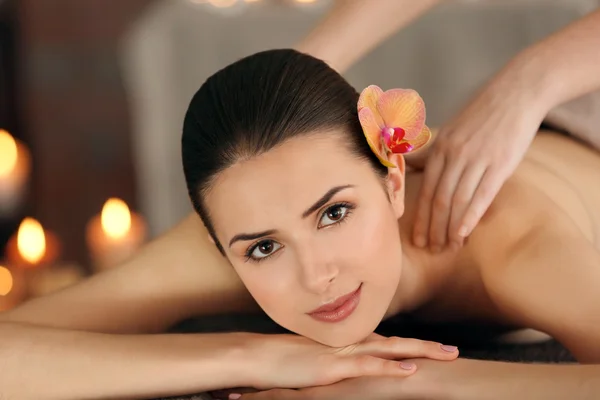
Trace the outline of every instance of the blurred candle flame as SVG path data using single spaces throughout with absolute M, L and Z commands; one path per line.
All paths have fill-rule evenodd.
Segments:
M 4 296 L 8 295 L 11 291 L 13 287 L 13 278 L 11 272 L 6 268 L 2 266 L 0 266 L 0 296 Z
M 17 144 L 13 137 L 5 130 L 0 129 L 0 177 L 5 177 L 11 174 L 15 168 L 17 164 L 18 158 L 18 153 Z
M 111 198 L 106 201 L 103 207 L 101 215 L 101 222 L 102 228 L 105 234 L 112 239 L 119 239 L 125 237 L 129 232 L 131 228 L 131 213 L 128 206 L 124 201 L 116 198 Z
M 37 220 L 28 217 L 23 220 L 19 227 L 17 235 L 17 245 L 19 253 L 23 259 L 32 264 L 38 264 L 43 258 L 46 251 L 46 240 L 43 228 Z

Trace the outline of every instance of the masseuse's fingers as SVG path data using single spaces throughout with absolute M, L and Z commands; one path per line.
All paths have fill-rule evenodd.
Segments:
M 445 169 L 442 173 L 437 186 L 434 197 L 431 203 L 431 212 L 429 232 L 429 243 L 432 251 L 436 253 L 441 252 L 446 245 L 447 241 L 452 201 L 456 187 L 464 171 L 464 159 L 458 158 L 447 160 Z
M 508 169 L 497 169 L 490 166 L 486 171 L 474 194 L 473 199 L 466 212 L 458 229 L 458 235 L 464 238 L 471 234 L 471 233 L 483 215 L 487 210 L 498 193 L 507 177 L 510 173 Z
M 464 244 L 464 240 L 466 236 L 461 236 L 459 232 L 467 212 L 473 200 L 474 194 L 486 172 L 486 166 L 482 164 L 480 165 L 475 164 L 471 165 L 467 165 L 458 184 L 452 200 L 452 206 L 448 234 L 450 240 L 460 247 Z M 476 220 L 473 226 L 478 222 Z
M 416 217 L 414 225 L 413 239 L 416 246 L 421 247 L 427 246 L 427 240 L 429 236 L 429 230 L 432 205 L 432 201 L 435 194 L 438 182 L 445 166 L 445 157 L 439 152 L 433 151 L 427 162 L 424 173 L 424 177 L 419 195 L 419 199 L 417 204 Z
M 367 354 L 378 358 L 394 360 L 412 358 L 426 358 L 440 360 L 453 360 L 457 358 L 459 353 L 457 348 L 453 346 L 443 345 L 437 342 L 427 341 L 409 338 L 394 337 L 390 337 L 382 340 L 370 341 L 360 343 L 353 352 L 355 354 Z

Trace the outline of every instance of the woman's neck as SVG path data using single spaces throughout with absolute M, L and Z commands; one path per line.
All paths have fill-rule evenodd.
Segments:
M 432 301 L 440 291 L 450 280 L 455 278 L 455 270 L 457 263 L 458 254 L 448 249 L 436 254 L 432 253 L 426 248 L 417 248 L 412 241 L 412 232 L 416 211 L 419 190 L 422 180 L 422 174 L 410 173 L 406 177 L 405 211 L 403 216 L 399 221 L 400 236 L 403 253 L 403 260 L 401 277 L 397 291 L 386 314 L 386 318 L 399 313 L 406 313 L 415 311 Z

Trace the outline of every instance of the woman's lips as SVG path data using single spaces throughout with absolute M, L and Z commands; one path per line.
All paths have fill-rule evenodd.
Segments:
M 337 298 L 335 301 L 320 307 L 307 314 L 315 319 L 324 322 L 338 322 L 344 320 L 352 314 L 359 304 L 362 285 L 362 282 L 357 289 L 352 292 Z

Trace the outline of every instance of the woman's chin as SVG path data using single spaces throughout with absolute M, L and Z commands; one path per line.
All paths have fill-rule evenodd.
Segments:
M 337 337 L 333 338 L 326 343 L 325 344 L 331 347 L 335 347 L 337 348 L 349 346 L 362 342 L 368 338 L 374 331 L 369 331 L 359 335 L 356 334 L 348 335 L 345 337 Z
M 354 345 L 363 341 L 369 337 L 373 332 L 373 330 L 362 330 L 359 332 L 355 331 L 342 333 L 343 334 L 329 334 L 326 332 L 320 332 L 322 333 L 309 338 L 315 341 L 330 347 L 339 348 Z
M 334 324 L 320 323 L 315 327 L 309 331 L 305 330 L 299 334 L 322 344 L 336 348 L 349 346 L 363 341 L 373 334 L 378 325 L 380 320 L 368 320 L 357 318 L 356 320 L 346 324 Z

